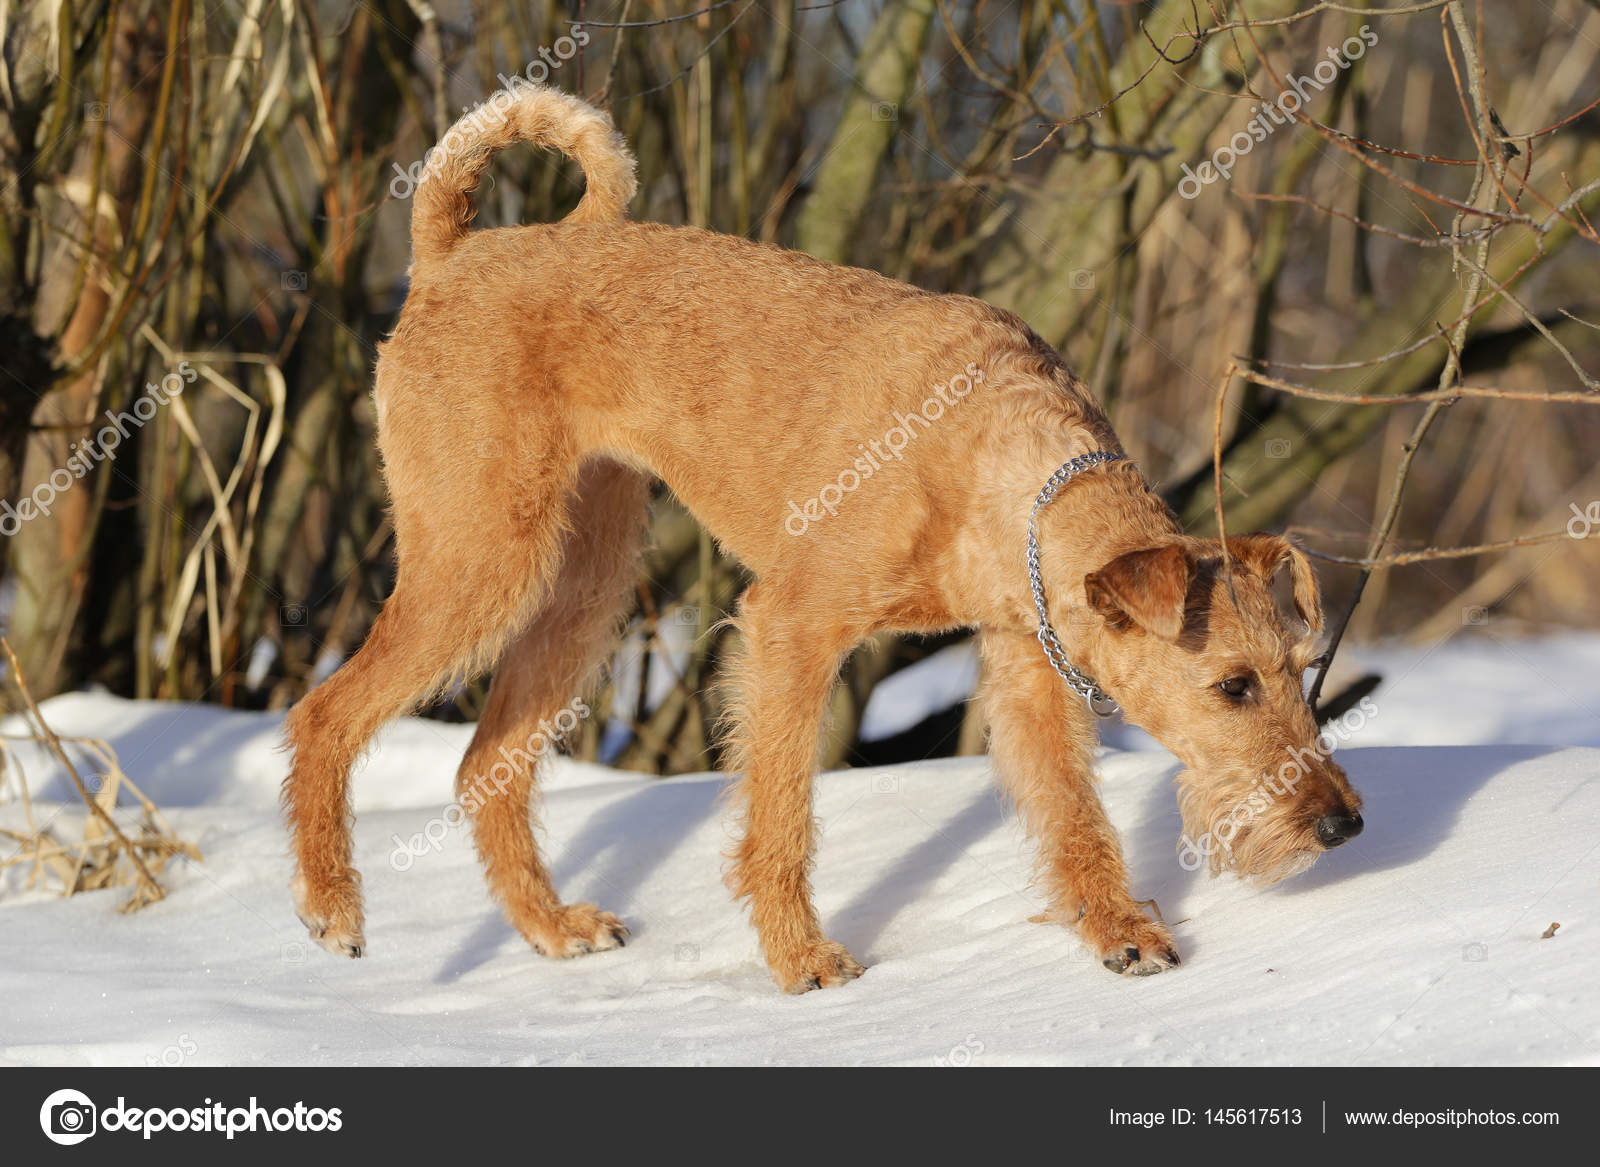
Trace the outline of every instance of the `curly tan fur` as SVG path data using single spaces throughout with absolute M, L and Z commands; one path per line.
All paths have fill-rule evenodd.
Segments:
M 823 933 L 811 899 L 812 777 L 829 690 L 851 649 L 877 631 L 979 630 L 996 769 L 1039 847 L 1042 882 L 1057 917 L 1076 926 L 1114 971 L 1145 974 L 1178 962 L 1170 932 L 1141 914 L 1092 779 L 1093 718 L 1052 672 L 1037 644 L 1024 553 L 1028 508 L 1046 477 L 1074 454 L 1121 446 L 1087 389 L 1019 318 L 972 298 L 930 294 L 875 274 L 700 230 L 625 222 L 633 163 L 604 115 L 569 96 L 527 86 L 488 120 L 476 113 L 452 130 L 416 195 L 412 292 L 377 365 L 375 399 L 400 561 L 396 588 L 360 653 L 295 707 L 287 724 L 295 760 L 284 793 L 297 856 L 296 903 L 312 934 L 330 950 L 358 956 L 364 946 L 359 878 L 351 866 L 348 769 L 377 728 L 458 678 L 499 662 L 488 706 L 460 771 L 462 784 L 582 691 L 613 645 L 643 535 L 649 479 L 659 476 L 758 580 L 741 601 L 734 745 L 743 831 L 729 879 L 750 910 L 776 981 L 791 992 L 848 982 L 862 967 Z M 1220 822 L 1289 749 L 1309 747 L 1317 731 L 1299 688 L 1321 612 L 1305 557 L 1276 535 L 1232 541 L 1230 571 L 1216 542 L 1188 537 L 1131 464 L 1121 461 L 1076 478 L 1041 517 L 1042 566 L 1053 620 L 1069 654 L 1185 762 L 1180 798 L 1190 833 Z M 491 886 L 511 921 L 537 950 L 559 957 L 619 945 L 627 932 L 608 912 L 560 902 L 534 844 L 529 817 L 538 761 L 521 756 L 515 783 L 483 802 L 465 801 Z M 1341 770 L 1320 757 L 1294 787 L 1232 822 L 1219 864 L 1267 879 L 1304 865 L 1321 852 L 1316 821 L 1360 808 Z M 494 151 L 522 139 L 568 152 L 584 166 L 590 187 L 578 210 L 558 224 L 467 233 L 471 193 Z M 1269 586 L 1287 565 L 1300 615 L 1280 614 Z M 856 485 L 821 510 L 809 502 L 853 472 Z M 1243 701 L 1219 693 L 1220 680 L 1252 678 Z

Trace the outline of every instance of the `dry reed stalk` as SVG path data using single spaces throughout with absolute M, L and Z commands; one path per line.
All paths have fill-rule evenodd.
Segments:
M 195 846 L 177 837 L 155 805 L 124 772 L 112 746 L 100 739 L 70 737 L 62 740 L 49 726 L 32 696 L 9 641 L 0 636 L 0 646 L 9 664 L 11 678 L 38 732 L 10 738 L 44 744 L 62 765 L 89 812 L 81 838 L 75 846 L 64 845 L 49 829 L 50 824 L 37 825 L 22 768 L 14 753 L 0 743 L 0 757 L 8 761 L 7 771 L 15 776 L 27 819 L 26 833 L 0 829 L 0 834 L 20 844 L 18 854 L 0 861 L 0 869 L 24 862 L 32 864 L 27 886 L 35 886 L 51 873 L 61 881 L 64 895 L 132 884 L 135 891 L 119 910 L 130 913 L 164 898 L 166 893 L 151 873 L 163 870 L 168 860 L 179 855 L 198 861 L 203 857 Z M 142 815 L 135 839 L 130 839 L 113 817 L 118 798 L 124 788 L 140 804 Z M 80 747 L 99 765 L 103 777 L 93 794 L 66 752 L 64 740 Z

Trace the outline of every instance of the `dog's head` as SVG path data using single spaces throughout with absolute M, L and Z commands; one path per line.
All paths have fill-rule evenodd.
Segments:
M 1282 536 L 1257 534 L 1228 538 L 1226 563 L 1219 541 L 1176 535 L 1156 545 L 1122 554 L 1086 576 L 1084 585 L 1090 616 L 1100 626 L 1089 639 L 1089 658 L 1098 680 L 1121 704 L 1127 717 L 1168 746 L 1186 766 L 1177 781 L 1185 831 L 1179 855 L 1190 868 L 1229 869 L 1255 882 L 1272 883 L 1308 868 L 1323 851 L 1359 835 L 1361 800 L 1332 756 L 1333 739 L 1319 730 L 1303 694 L 1303 677 L 1313 662 L 1323 619 L 1316 577 L 1305 555 Z M 1283 574 L 1291 585 L 1293 614 L 1279 607 L 1272 585 Z

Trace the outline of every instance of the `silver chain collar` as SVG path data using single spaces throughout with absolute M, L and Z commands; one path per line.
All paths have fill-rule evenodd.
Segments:
M 1027 544 L 1027 563 L 1032 591 L 1039 618 L 1037 637 L 1051 665 L 1061 678 L 1085 700 L 1091 710 L 1100 717 L 1108 717 L 1119 710 L 1117 703 L 1098 686 L 1097 682 L 1072 664 L 1049 621 L 1041 576 L 1036 521 L 1040 512 L 1072 478 L 1093 467 L 1123 459 L 1124 455 L 1095 450 L 1078 456 L 1065 463 L 1052 474 L 1037 497 L 1029 516 Z

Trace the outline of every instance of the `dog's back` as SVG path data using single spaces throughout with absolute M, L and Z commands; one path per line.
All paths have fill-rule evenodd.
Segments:
M 629 222 L 624 203 L 634 189 L 631 157 L 601 113 L 567 95 L 529 85 L 486 126 L 483 113 L 469 114 L 443 141 L 420 188 L 412 222 L 416 256 L 411 295 L 378 371 L 379 416 L 400 417 L 419 442 L 462 430 L 511 433 L 530 409 L 560 416 L 577 446 L 659 476 L 758 572 L 788 542 L 784 524 L 797 482 L 826 486 L 868 453 L 867 446 L 975 366 L 986 391 L 962 400 L 912 452 L 923 459 L 947 443 L 966 448 L 970 431 L 1011 429 L 987 413 L 990 392 L 1019 361 L 1030 385 L 1059 360 L 1017 317 L 970 297 L 933 294 L 870 271 L 829 264 L 797 252 L 694 228 Z M 561 150 L 583 165 L 589 186 L 577 209 L 560 223 L 470 232 L 471 193 L 494 151 L 520 140 Z M 1105 423 L 1093 401 L 1062 368 L 1050 368 L 1062 391 L 1054 404 L 1097 428 Z M 878 493 L 871 507 L 897 508 L 907 520 L 938 502 L 907 498 L 903 490 Z M 706 466 L 706 432 L 760 434 L 718 453 L 715 466 Z M 734 530 L 765 532 L 759 542 Z M 407 439 L 385 432 L 383 445 Z

